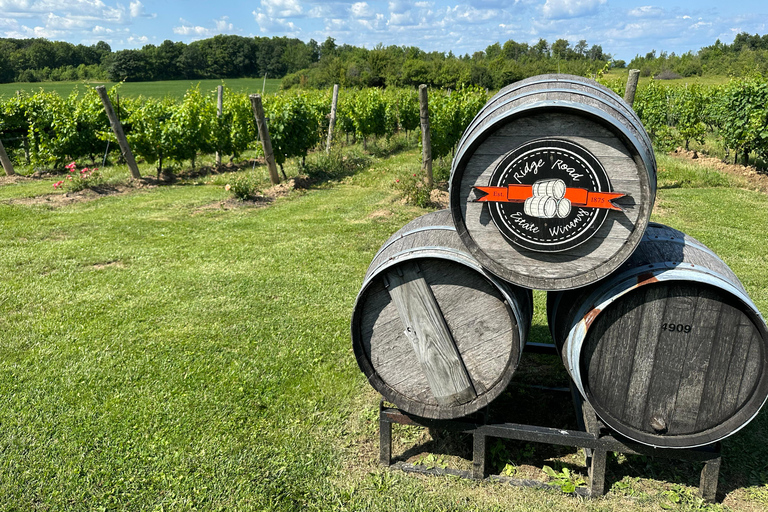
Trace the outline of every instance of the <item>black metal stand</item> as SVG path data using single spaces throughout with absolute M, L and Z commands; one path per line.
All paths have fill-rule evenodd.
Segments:
M 490 424 L 483 418 L 465 418 L 454 420 L 434 420 L 413 416 L 395 408 L 380 405 L 380 465 L 392 467 L 392 423 L 463 432 L 473 436 L 473 464 L 471 472 L 437 468 L 428 470 L 413 464 L 398 463 L 396 467 L 405 471 L 441 474 L 450 474 L 475 479 L 484 479 L 488 477 L 487 464 L 487 438 L 491 437 L 584 448 L 589 475 L 589 486 L 585 489 L 577 489 L 577 494 L 593 497 L 605 494 L 605 477 L 607 452 L 615 452 L 681 460 L 705 462 L 700 477 L 700 492 L 703 499 L 711 502 L 715 500 L 721 459 L 720 444 L 692 449 L 666 449 L 654 448 L 614 436 L 599 420 L 589 404 L 582 402 L 577 392 L 573 394 L 580 430 L 570 430 L 511 423 Z M 495 477 L 515 485 L 548 487 L 546 482 Z

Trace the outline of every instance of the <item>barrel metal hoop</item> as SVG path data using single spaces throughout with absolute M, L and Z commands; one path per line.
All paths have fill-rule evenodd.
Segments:
M 643 237 L 644 240 L 653 241 L 661 241 L 671 243 L 681 244 L 701 251 L 711 256 L 716 260 L 720 260 L 720 257 L 712 250 L 697 240 L 690 238 L 681 237 L 669 238 L 652 238 L 652 236 L 649 232 L 649 228 L 668 228 L 665 225 L 654 222 L 649 222 Z
M 648 283 L 648 280 L 638 283 L 636 278 L 641 274 L 651 274 L 658 282 L 681 281 L 693 281 L 714 286 L 730 294 L 742 302 L 753 316 L 753 320 L 765 336 L 765 322 L 760 312 L 744 291 L 735 286 L 721 274 L 706 268 L 688 263 L 664 262 L 632 269 L 621 274 L 610 286 L 596 289 L 586 300 L 574 316 L 579 321 L 570 330 L 565 342 L 568 370 L 582 396 L 587 400 L 580 372 L 580 360 L 581 350 L 589 328 L 583 319 L 592 308 L 604 311 L 608 306 L 627 293 Z M 697 279 L 690 279 L 694 274 Z
M 579 102 L 568 100 L 544 100 L 530 104 L 524 104 L 518 108 L 514 108 L 495 117 L 489 114 L 492 120 L 491 124 L 495 124 L 500 120 L 505 119 L 510 112 L 518 112 L 528 105 L 545 106 L 557 104 L 570 104 L 583 106 L 582 110 L 593 111 L 598 111 L 602 114 L 597 116 L 609 122 L 612 126 L 628 127 L 614 116 L 608 114 L 604 111 Z M 538 89 L 514 96 L 495 106 L 495 110 L 502 108 L 508 104 L 530 96 L 546 93 L 563 93 L 584 96 L 620 112 L 615 105 L 608 102 L 603 98 L 587 92 L 570 89 Z M 627 135 L 633 145 L 637 148 L 644 147 L 646 153 L 650 154 L 654 161 L 653 169 L 655 169 L 655 159 L 650 139 L 644 139 L 641 145 L 638 139 L 628 130 L 620 130 L 623 134 Z M 476 126 L 473 120 L 465 131 L 457 146 L 457 154 L 462 151 L 466 137 Z M 650 169 L 647 158 L 642 158 L 646 165 Z M 644 133 L 636 129 L 641 135 Z M 486 128 L 483 133 L 488 132 Z M 472 141 L 477 138 L 473 136 Z M 643 126 L 640 121 L 639 126 Z
M 636 112 L 620 97 L 612 90 L 596 82 L 581 81 L 570 78 L 561 79 L 555 78 L 545 78 L 524 83 L 519 82 L 505 90 L 503 89 L 496 94 L 505 96 L 513 91 L 526 87 L 554 83 L 587 86 L 602 92 L 610 97 L 610 94 L 615 94 L 617 102 L 615 105 L 606 102 L 604 98 L 600 98 L 601 102 L 611 105 L 614 109 L 623 113 L 628 119 L 630 118 L 640 126 L 643 126 L 642 122 Z M 474 119 L 483 114 L 487 111 L 487 107 L 493 105 L 493 110 L 505 105 L 511 101 L 520 97 L 524 97 L 531 93 L 525 93 L 520 95 L 516 95 L 512 98 L 506 98 L 503 102 L 494 104 L 490 101 L 478 112 L 473 120 L 468 127 L 465 133 L 474 127 Z M 576 93 L 594 97 L 594 96 L 584 91 L 580 91 L 575 89 L 537 89 L 537 93 L 554 91 L 561 92 Z M 461 148 L 463 136 L 457 147 Z M 650 146 L 650 140 L 647 141 Z
M 392 238 L 382 246 L 374 257 L 374 260 L 385 250 L 393 244 L 409 235 L 418 233 L 420 232 L 437 230 L 452 231 L 456 231 L 454 226 L 422 226 L 424 227 L 416 228 L 412 229 L 395 237 Z
M 522 354 L 526 339 L 527 330 L 526 326 L 527 320 L 523 318 L 520 307 L 516 298 L 507 292 L 507 287 L 514 285 L 499 281 L 496 277 L 489 273 L 465 252 L 451 248 L 435 246 L 423 246 L 416 248 L 410 249 L 399 252 L 390 257 L 383 263 L 371 271 L 369 276 L 365 280 L 358 295 L 358 301 L 375 278 L 384 271 L 404 261 L 415 259 L 430 258 L 447 260 L 462 264 L 478 272 L 484 277 L 489 280 L 502 295 L 505 301 L 512 311 L 518 327 L 520 346 L 520 354 Z M 457 256 L 459 258 L 452 258 L 448 256 Z
M 599 109 L 579 103 L 562 100 L 546 100 L 542 101 L 526 104 L 510 110 L 493 119 L 492 125 L 498 125 L 511 118 L 518 116 L 531 110 L 542 108 L 561 108 L 570 111 L 582 111 L 600 119 L 612 126 L 617 126 L 618 121 L 614 117 Z M 655 158 L 652 163 L 645 151 L 640 151 L 641 145 L 637 138 L 632 133 L 623 131 L 622 133 L 636 149 L 643 162 L 646 169 L 649 174 L 649 187 L 653 200 L 656 190 L 656 181 Z M 486 138 L 491 130 L 487 127 L 469 139 L 466 148 L 470 148 L 481 142 L 480 137 Z M 464 151 L 460 143 L 457 153 L 461 152 L 461 158 L 454 160 L 452 175 L 463 164 L 464 157 L 468 156 L 468 151 Z M 451 180 L 451 187 L 453 186 L 456 180 Z

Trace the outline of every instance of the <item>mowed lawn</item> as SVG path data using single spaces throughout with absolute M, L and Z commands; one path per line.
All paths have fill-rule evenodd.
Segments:
M 720 484 L 722 504 L 707 506 L 696 500 L 696 468 L 638 458 L 613 458 L 609 468 L 608 496 L 590 501 L 549 490 L 512 487 L 501 483 L 411 475 L 378 467 L 377 398 L 355 363 L 348 329 L 354 301 L 368 264 L 387 237 L 425 210 L 401 204 L 391 184 L 396 178 L 419 168 L 419 154 L 414 149 L 385 159 L 372 159 L 357 174 L 283 197 L 266 206 L 226 204 L 225 177 L 184 179 L 173 185 L 140 189 L 67 205 L 18 198 L 47 194 L 56 178 L 3 182 L 0 203 L 0 510 L 644 510 L 699 508 L 761 510 L 768 506 L 768 414 L 765 410 L 744 430 L 725 442 Z M 745 184 L 661 158 L 659 202 L 654 219 L 682 229 L 706 243 L 736 271 L 763 313 L 768 313 L 768 197 L 739 187 Z M 395 434 L 416 445 L 429 435 L 401 428 Z M 546 326 L 539 293 L 534 327 L 543 332 Z
M 263 78 L 240 78 L 236 79 L 208 79 L 141 82 L 125 82 L 120 87 L 120 94 L 127 97 L 135 97 L 139 96 L 161 98 L 168 96 L 175 99 L 181 99 L 187 90 L 199 84 L 201 91 L 215 90 L 218 85 L 224 84 L 234 92 L 251 94 L 264 92 L 273 93 L 279 90 L 282 79 L 267 79 L 265 84 Z M 33 94 L 41 89 L 48 91 L 56 91 L 61 97 L 66 97 L 74 90 L 84 91 L 86 87 L 95 87 L 99 85 L 103 85 L 109 88 L 116 84 L 112 82 L 83 81 L 85 82 L 49 82 L 27 83 L 10 83 L 0 84 L 0 98 L 7 97 L 14 94 L 18 91 L 23 91 L 29 94 Z

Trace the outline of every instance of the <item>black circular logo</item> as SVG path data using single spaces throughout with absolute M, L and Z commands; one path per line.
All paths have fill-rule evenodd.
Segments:
M 585 148 L 575 143 L 560 139 L 545 138 L 527 142 L 506 155 L 493 172 L 489 183 L 489 187 L 508 187 L 511 201 L 489 202 L 490 214 L 495 224 L 504 237 L 511 242 L 527 249 L 542 252 L 557 252 L 566 251 L 583 243 L 593 236 L 602 225 L 608 213 L 608 209 L 594 206 L 596 193 L 612 191 L 606 171 L 595 157 Z

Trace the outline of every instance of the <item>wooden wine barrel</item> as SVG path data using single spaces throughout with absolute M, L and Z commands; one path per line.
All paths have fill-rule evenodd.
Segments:
M 694 239 L 666 226 L 650 223 L 643 240 L 629 260 L 605 280 L 582 289 L 548 293 L 549 325 L 567 368 L 580 392 L 609 427 L 631 439 L 654 447 L 688 448 L 713 443 L 739 430 L 755 417 L 768 396 L 768 331 L 763 319 L 736 276 L 713 252 Z
M 483 267 L 505 280 L 525 287 L 549 290 L 562 290 L 588 285 L 608 275 L 626 260 L 640 242 L 654 204 L 656 187 L 656 164 L 651 143 L 637 115 L 617 94 L 589 79 L 567 75 L 543 75 L 524 80 L 502 90 L 488 102 L 469 125 L 457 147 L 450 178 L 450 206 L 457 231 L 468 250 Z M 524 207 L 526 199 L 544 196 L 569 200 L 558 205 L 556 216 L 532 215 Z M 544 183 L 553 184 L 560 181 L 565 189 L 560 198 L 560 186 L 546 194 Z
M 355 305 L 351 325 L 353 348 L 359 366 L 373 387 L 389 401 L 408 413 L 427 418 L 442 419 L 462 417 L 481 409 L 503 392 L 516 370 L 531 322 L 532 298 L 530 291 L 507 284 L 486 273 L 466 251 L 454 229 L 449 210 L 444 210 L 423 216 L 406 225 L 385 243 L 371 263 Z

